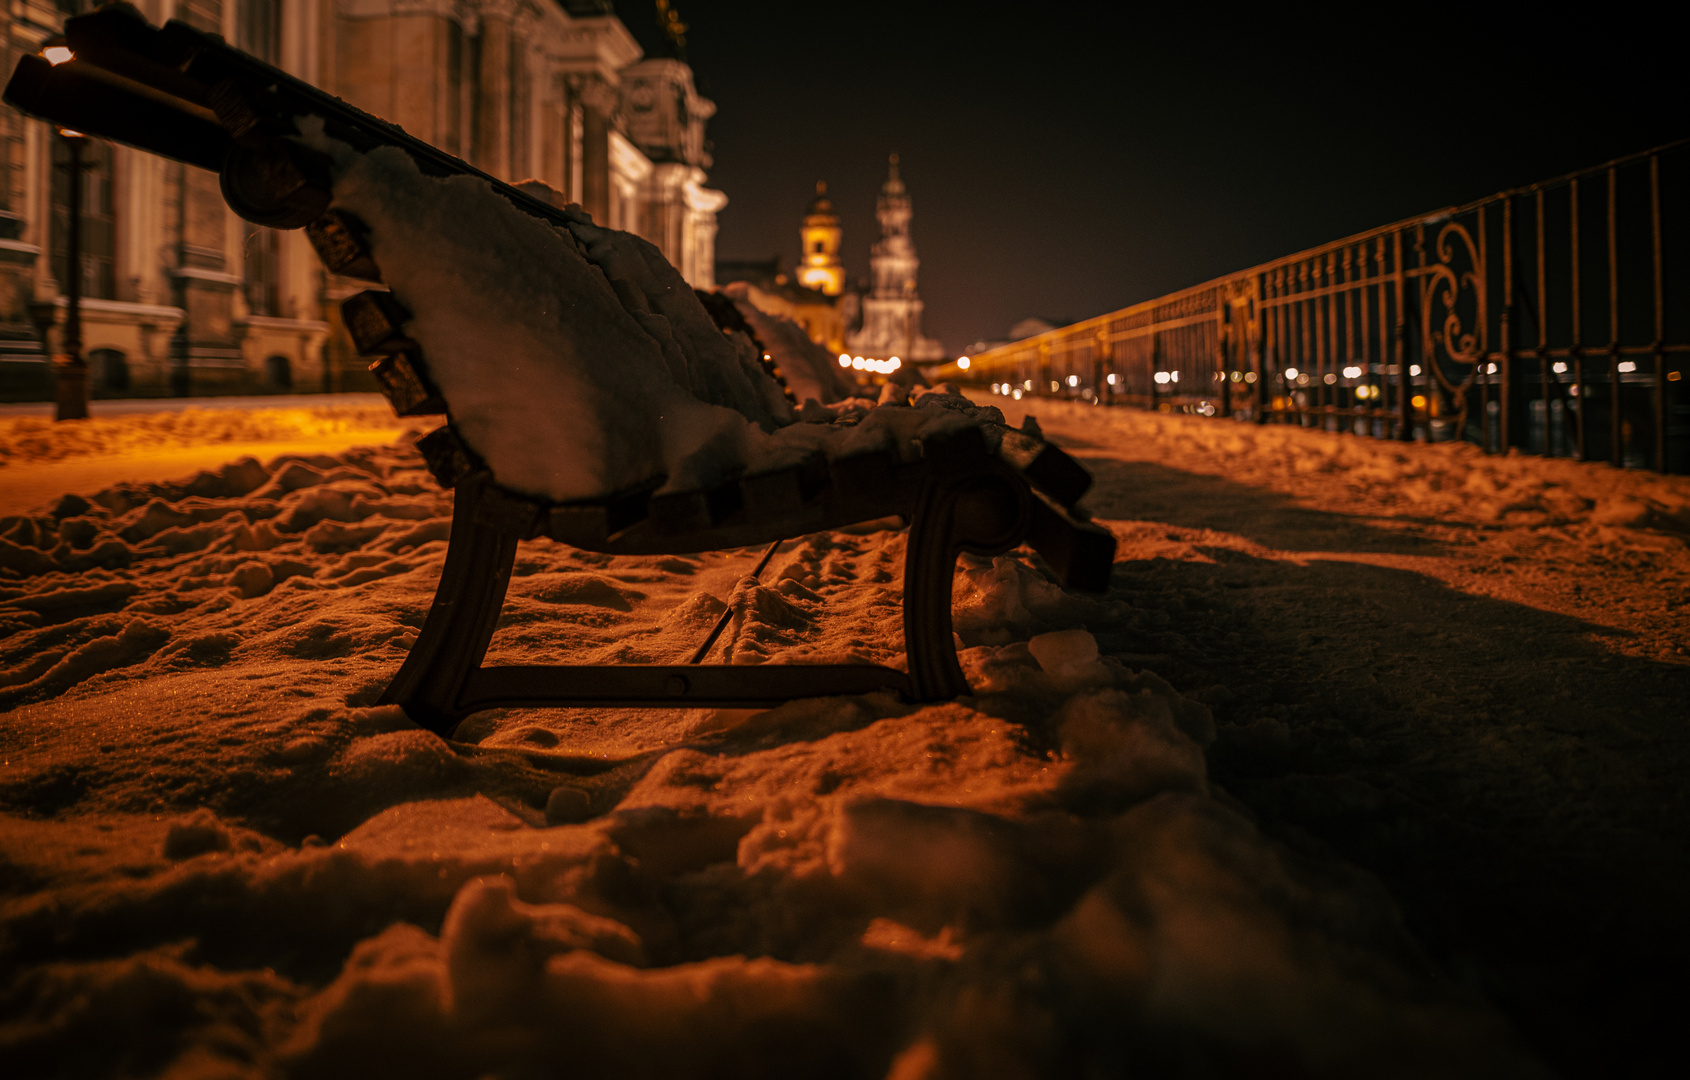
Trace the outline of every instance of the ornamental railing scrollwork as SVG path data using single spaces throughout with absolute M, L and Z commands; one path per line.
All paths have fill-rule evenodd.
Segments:
M 1432 246 L 1436 262 L 1425 263 L 1412 273 L 1418 277 L 1422 360 L 1430 375 L 1448 396 L 1458 427 L 1465 425 L 1469 408 L 1468 393 L 1482 369 L 1481 363 L 1487 352 L 1487 291 L 1483 249 L 1467 226 L 1453 219 L 1443 222 Z M 1416 226 L 1416 252 L 1424 255 L 1424 224 Z M 1482 214 L 1477 227 L 1483 228 Z

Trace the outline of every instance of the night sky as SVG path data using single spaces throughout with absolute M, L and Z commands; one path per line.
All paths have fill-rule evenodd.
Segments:
M 853 276 L 867 273 L 875 196 L 889 152 L 898 152 L 912 198 L 927 329 L 954 352 L 1031 314 L 1063 322 L 1085 318 L 1357 231 L 1690 135 L 1689 102 L 1673 32 L 1640 8 L 1602 3 L 1574 22 L 1538 5 L 1478 16 L 1443 4 L 1391 5 L 1392 23 L 1368 5 L 1231 14 L 1212 4 L 1175 4 L 1152 16 L 1137 4 L 1106 11 L 1074 4 L 764 4 L 675 0 L 702 92 L 720 106 L 707 131 L 715 146 L 710 181 L 729 195 L 717 242 L 720 258 L 797 258 L 799 220 L 818 179 L 827 181 L 845 229 L 844 262 Z M 651 52 L 658 43 L 651 2 L 618 0 L 617 12 Z

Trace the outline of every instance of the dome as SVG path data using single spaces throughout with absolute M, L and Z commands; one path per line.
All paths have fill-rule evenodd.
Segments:
M 807 207 L 806 215 L 834 215 L 834 207 L 826 193 L 826 181 L 818 181 L 816 187 L 816 196 Z

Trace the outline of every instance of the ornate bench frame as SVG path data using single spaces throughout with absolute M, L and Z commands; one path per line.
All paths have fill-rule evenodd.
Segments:
M 807 462 L 779 471 L 737 477 L 708 490 L 655 494 L 656 485 L 589 502 L 548 505 L 505 490 L 453 429 L 447 404 L 430 384 L 422 352 L 403 331 L 408 316 L 385 290 L 365 290 L 342 302 L 343 322 L 399 416 L 446 414 L 449 423 L 418 441 L 432 473 L 457 496 L 445 567 L 425 625 L 381 701 L 400 705 L 417 722 L 448 738 L 464 716 L 481 709 L 512 706 L 673 707 L 773 705 L 795 698 L 890 691 L 912 701 L 940 701 L 969 691 L 954 650 L 950 605 L 955 562 L 960 553 L 999 554 L 1026 542 L 1042 555 L 1064 585 L 1091 590 L 1106 588 L 1116 541 L 1073 508 L 1091 480 L 1079 463 L 1033 434 L 994 424 L 954 427 L 910 446 Z M 908 671 L 873 665 L 570 665 L 482 666 L 504 603 L 519 542 L 544 536 L 579 548 L 614 554 L 688 553 L 763 544 L 893 516 L 910 523 L 902 608 Z M 327 165 L 293 138 L 303 117 L 322 119 L 326 133 L 364 152 L 383 144 L 405 149 L 426 175 L 477 175 L 521 210 L 561 227 L 568 219 L 556 208 L 181 22 L 154 28 L 135 9 L 112 6 L 65 21 L 65 35 L 75 59 L 55 65 L 39 54 L 21 57 L 3 99 L 30 115 L 219 172 L 225 202 L 247 221 L 279 229 L 303 228 L 328 271 L 376 283 L 382 279 L 357 219 L 332 209 Z

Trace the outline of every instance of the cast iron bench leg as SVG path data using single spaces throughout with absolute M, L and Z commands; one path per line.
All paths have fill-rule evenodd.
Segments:
M 956 471 L 936 468 L 926 481 L 912 518 L 906 552 L 904 584 L 904 628 L 908 671 L 914 700 L 926 702 L 949 700 L 971 692 L 956 656 L 952 617 L 952 594 L 956 560 L 964 549 L 979 554 L 1000 554 L 1016 546 L 1025 536 L 1032 511 L 1024 482 L 1020 483 L 1000 464 L 987 460 Z
M 484 480 L 474 476 L 458 484 L 446 562 L 433 604 L 418 638 L 397 675 L 380 698 L 379 704 L 400 704 L 415 722 L 448 737 L 462 715 L 457 704 L 465 681 L 482 663 L 499 619 L 510 580 L 519 540 L 481 521 L 477 509 Z

